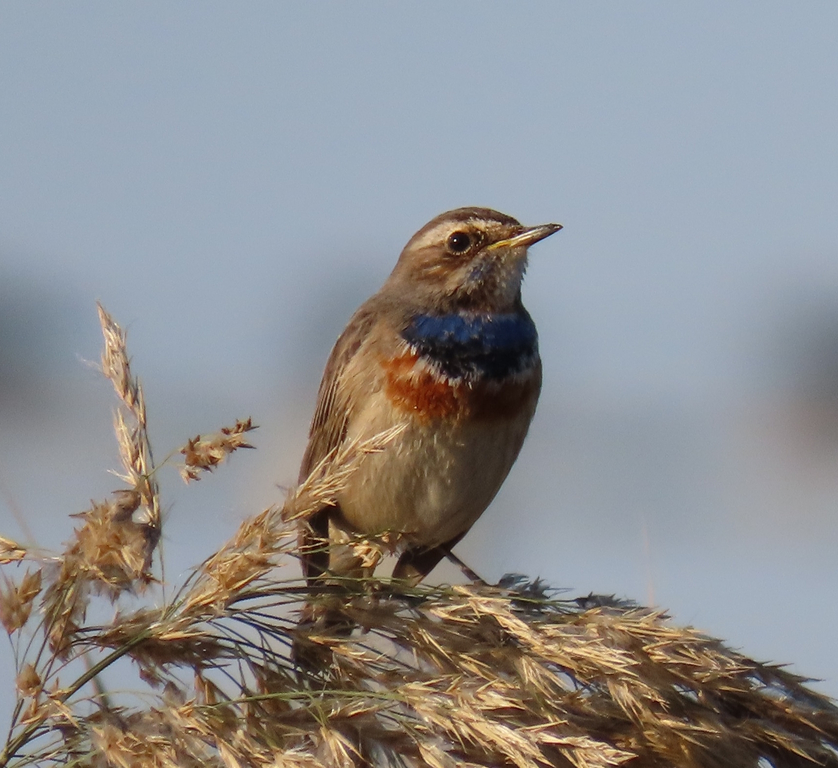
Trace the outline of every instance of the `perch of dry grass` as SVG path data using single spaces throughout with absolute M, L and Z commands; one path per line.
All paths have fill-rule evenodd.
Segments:
M 130 369 L 123 331 L 100 309 L 106 342 L 102 366 L 121 399 L 115 422 L 126 487 L 86 512 L 63 553 L 48 557 L 0 537 L 0 560 L 5 570 L 0 600 L 0 619 L 11 640 L 17 672 L 16 703 L 0 766 L 63 765 L 99 767 L 284 766 L 636 766 L 640 768 L 732 766 L 838 766 L 838 711 L 832 702 L 808 689 L 803 680 L 775 666 L 758 663 L 691 629 L 674 626 L 659 612 L 604 599 L 561 600 L 538 584 L 510 577 L 498 586 L 420 587 L 396 594 L 394 585 L 377 579 L 343 580 L 310 595 L 296 564 L 298 526 L 346 480 L 321 468 L 279 508 L 269 509 L 244 521 L 235 536 L 189 575 L 171 597 L 156 589 L 151 562 L 161 535 L 160 499 L 147 431 L 143 393 Z M 251 421 L 241 421 L 217 434 L 191 439 L 181 452 L 183 478 L 193 481 L 246 443 Z M 135 694 L 106 693 L 97 684 L 102 673 L 127 659 L 136 677 Z M 351 472 L 352 456 L 386 448 L 387 434 L 370 443 L 351 446 L 340 465 Z M 118 605 L 114 617 L 101 625 L 85 619 L 103 599 Z M 305 647 L 312 664 L 294 665 L 290 648 Z M 335 615 L 357 629 L 348 637 L 334 622 Z M 359 542 L 373 561 L 378 555 L 375 545 Z M 304 603 L 310 620 L 297 623 Z

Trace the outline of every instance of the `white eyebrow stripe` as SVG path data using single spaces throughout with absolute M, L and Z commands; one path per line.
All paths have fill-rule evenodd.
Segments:
M 419 239 L 415 240 L 412 247 L 419 249 L 442 242 L 452 233 L 461 229 L 470 229 L 474 228 L 475 219 L 469 219 L 464 221 L 447 221 L 441 222 L 437 225 L 423 234 Z

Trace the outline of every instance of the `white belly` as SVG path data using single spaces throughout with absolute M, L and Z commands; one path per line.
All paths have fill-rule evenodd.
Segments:
M 402 533 L 410 542 L 428 546 L 442 544 L 467 531 L 493 499 L 517 456 L 527 431 L 531 414 L 523 418 L 470 422 L 467 426 L 456 421 L 443 420 L 421 421 L 403 412 L 399 416 L 407 426 L 383 451 L 366 456 L 338 499 L 345 521 L 352 530 L 365 534 L 376 534 L 390 531 Z M 380 408 L 370 401 L 362 414 L 357 414 L 347 438 L 367 439 L 392 426 L 392 422 L 381 420 L 382 415 L 394 416 L 390 407 Z

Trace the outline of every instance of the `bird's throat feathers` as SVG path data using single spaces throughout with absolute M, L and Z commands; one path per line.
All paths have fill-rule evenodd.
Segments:
M 536 328 L 530 316 L 522 309 L 512 313 L 455 313 L 438 315 L 428 314 L 416 314 L 402 333 L 402 338 L 423 358 L 446 376 L 455 379 L 485 379 L 496 380 L 524 372 L 537 362 L 538 354 Z

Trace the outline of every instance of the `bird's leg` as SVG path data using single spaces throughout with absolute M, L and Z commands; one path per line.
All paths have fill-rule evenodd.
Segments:
M 405 550 L 399 558 L 393 572 L 393 579 L 405 580 L 410 586 L 416 585 L 430 573 L 443 558 L 447 558 L 461 569 L 465 576 L 471 581 L 483 584 L 484 580 L 453 553 L 452 549 L 464 536 L 465 532 L 444 543 L 432 548 L 420 547 L 412 547 Z
M 330 666 L 330 654 L 326 649 L 308 639 L 309 634 L 315 631 L 331 633 L 335 637 L 346 637 L 350 635 L 355 625 L 341 610 L 343 586 L 327 583 L 327 577 L 330 571 L 332 544 L 330 533 L 330 523 L 333 516 L 340 513 L 337 506 L 328 506 L 319 510 L 310 517 L 299 535 L 299 550 L 302 569 L 310 594 L 301 609 L 300 616 L 292 642 L 291 658 L 299 673 L 308 683 L 321 677 Z
M 444 555 L 448 560 L 460 568 L 462 572 L 472 583 L 480 585 L 485 585 L 488 583 L 469 566 L 450 550 L 450 548 L 446 548 Z
M 329 535 L 329 520 L 335 507 L 324 507 L 316 512 L 309 518 L 307 527 L 299 534 L 299 546 L 302 570 L 308 586 L 311 586 L 328 571 L 330 558 Z

